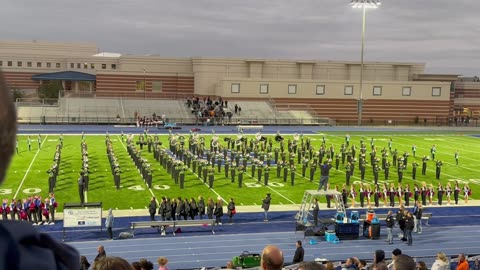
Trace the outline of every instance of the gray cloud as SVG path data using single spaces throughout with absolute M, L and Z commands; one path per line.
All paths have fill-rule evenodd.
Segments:
M 260 57 L 358 61 L 360 57 L 361 10 L 352 9 L 349 5 L 350 0 L 242 0 L 179 0 L 175 1 L 157 0 L 99 0 L 95 1 L 53 0 L 4 0 L 0 13 L 0 36 L 5 39 L 95 42 L 104 51 L 138 54 L 156 54 L 175 57 L 208 56 L 221 57 Z M 456 73 L 467 75 L 477 75 L 480 38 L 480 18 L 477 14 L 480 9 L 480 1 L 476 0 L 385 0 L 379 10 L 367 10 L 367 23 L 365 61 L 388 61 L 427 62 L 427 72 Z

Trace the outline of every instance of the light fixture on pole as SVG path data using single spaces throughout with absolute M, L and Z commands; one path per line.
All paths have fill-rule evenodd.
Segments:
M 366 9 L 375 9 L 381 6 L 381 2 L 377 0 L 352 0 L 350 4 L 353 8 L 362 8 L 362 24 L 361 47 L 361 54 L 360 75 L 359 96 L 357 105 L 358 119 L 358 126 L 362 125 L 363 103 L 363 80 L 364 58 L 365 37 L 366 21 Z

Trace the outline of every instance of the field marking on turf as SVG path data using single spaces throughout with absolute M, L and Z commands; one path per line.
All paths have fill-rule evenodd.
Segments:
M 26 179 L 30 170 L 33 165 L 36 158 L 40 152 L 40 149 L 37 149 L 37 151 L 32 160 L 24 175 L 24 176 L 19 185 L 16 192 L 15 193 L 13 197 L 14 198 L 16 198 Z M 48 136 L 49 135 L 46 135 L 41 144 L 40 147 L 41 148 L 46 140 Z
M 291 200 L 280 193 L 278 192 L 274 189 L 267 185 L 268 186 L 266 186 L 263 184 L 265 187 L 269 188 L 269 189 L 285 199 L 293 204 L 297 205 L 296 204 L 296 203 Z M 252 178 L 253 179 L 257 180 L 258 183 L 258 179 L 253 177 L 253 176 L 245 172 L 245 174 Z
M 119 137 L 118 139 L 119 134 L 118 136 L 117 134 L 118 142 L 119 140 L 125 150 L 125 151 L 129 152 L 128 151 L 125 145 L 122 140 L 121 141 Z M 149 192 L 150 192 L 152 196 L 156 198 L 156 196 L 153 192 L 151 188 L 148 188 Z M 158 204 L 158 199 L 157 202 Z M 146 186 L 148 187 L 148 185 Z
M 458 149 L 455 147 L 450 147 L 446 145 L 442 145 L 443 148 L 445 148 Z M 477 151 L 471 151 L 466 149 L 462 149 L 462 151 L 467 152 L 477 153 L 475 152 Z M 401 143 L 397 145 L 399 145 L 409 147 L 411 147 L 411 145 L 409 146 Z M 415 143 L 415 140 L 408 139 L 404 138 L 402 138 L 403 140 L 414 141 Z M 430 156 L 430 149 L 426 149 L 428 152 L 427 156 Z M 465 157 L 463 157 L 466 159 L 474 160 L 476 160 L 471 158 Z M 419 149 L 424 149 L 421 147 L 417 147 L 417 151 Z M 452 158 L 453 160 L 453 156 L 454 152 L 451 153 Z M 444 155 L 444 153 L 440 153 L 443 155 Z M 446 142 L 450 142 L 452 141 L 448 141 Z M 394 138 L 396 138 L 395 136 Z M 438 153 L 437 154 L 438 156 Z
M 208 184 L 200 179 L 200 176 L 196 173 L 190 168 L 187 169 L 194 174 L 199 181 L 209 188 L 212 192 L 216 194 L 218 198 L 219 198 L 226 203 L 228 203 L 219 193 L 214 190 L 214 188 L 210 188 Z M 167 152 L 171 153 L 170 150 L 167 149 Z

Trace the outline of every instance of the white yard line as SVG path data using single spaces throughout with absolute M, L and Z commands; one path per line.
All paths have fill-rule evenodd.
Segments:
M 22 187 L 28 175 L 29 171 L 30 171 L 32 166 L 33 166 L 34 162 L 40 151 L 40 149 L 39 149 L 38 149 L 25 173 L 25 174 L 18 187 L 13 197 L 14 198 L 16 198 Z M 46 135 L 41 144 L 41 146 L 40 148 L 42 147 L 48 136 L 49 135 Z

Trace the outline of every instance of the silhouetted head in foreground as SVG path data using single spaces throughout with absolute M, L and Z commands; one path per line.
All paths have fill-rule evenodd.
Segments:
M 0 71 L 0 184 L 3 183 L 4 177 L 15 149 L 15 144 L 17 128 L 16 123 L 16 112 L 11 96 L 10 92 Z

